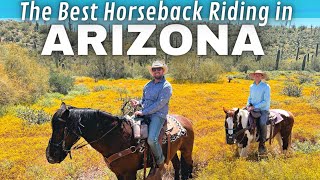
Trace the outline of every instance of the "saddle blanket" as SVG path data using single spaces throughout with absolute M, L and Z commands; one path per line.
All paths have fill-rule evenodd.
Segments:
M 167 116 L 167 124 L 163 127 L 165 131 L 166 134 L 170 133 L 170 142 L 173 142 L 180 138 L 182 136 L 186 135 L 187 131 L 186 130 L 181 124 L 174 116 L 168 115 Z M 168 140 L 167 139 L 168 136 L 163 136 L 162 143 L 162 144 L 166 144 Z
M 187 133 L 186 129 L 182 126 L 180 122 L 173 116 L 171 115 L 167 115 L 167 119 L 166 122 L 162 128 L 161 132 L 159 136 L 160 137 L 162 137 L 162 144 L 166 144 L 168 140 L 167 137 L 168 136 L 163 134 L 170 134 L 170 142 L 173 142 L 180 138 L 182 136 L 186 135 Z M 136 139 L 136 134 L 138 138 L 138 139 L 142 139 L 147 138 L 148 134 L 149 133 L 141 130 L 145 128 L 142 128 L 141 120 L 142 121 L 145 119 L 141 118 L 136 118 L 128 116 L 124 116 L 125 119 L 130 122 L 134 134 Z M 145 131 L 148 131 L 148 127 L 147 130 Z M 158 139 L 161 140 L 161 138 Z
M 275 124 L 281 123 L 279 122 L 283 121 L 283 119 L 281 115 L 283 115 L 287 117 L 289 117 L 290 116 L 287 111 L 280 109 L 271 109 L 270 112 L 269 118 L 274 121 L 272 122 Z

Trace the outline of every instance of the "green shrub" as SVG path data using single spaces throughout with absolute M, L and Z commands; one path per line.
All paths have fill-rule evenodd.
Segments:
M 39 28 L 39 33 L 42 34 L 48 34 L 49 30 L 49 28 L 45 25 L 41 25 Z
M 116 92 L 117 92 L 118 95 L 119 93 L 120 99 L 121 100 L 123 100 L 121 101 L 125 100 L 129 92 L 128 91 L 126 88 L 117 87 L 112 89 Z
M 7 112 L 7 108 L 4 106 L 0 106 L 0 117 L 5 115 Z
M 307 83 L 311 83 L 313 80 L 312 76 L 311 76 L 307 74 L 303 74 L 298 76 L 299 84 Z
M 2 81 L 1 76 L 0 79 L 0 107 L 8 105 L 13 103 L 16 102 L 16 95 L 14 89 L 11 85 L 6 82 Z
M 298 97 L 302 96 L 302 87 L 298 86 L 294 84 L 289 84 L 285 86 L 282 92 L 283 92 L 283 94 L 287 95 L 287 96 Z
M 5 74 L 0 78 L 7 77 L 7 81 L 5 81 L 7 85 L 8 90 L 4 91 L 10 94 L 15 94 L 13 98 L 17 100 L 13 103 L 19 102 L 20 103 L 28 103 L 33 102 L 39 97 L 48 91 L 48 81 L 49 77 L 47 68 L 37 63 L 38 58 L 34 56 L 26 49 L 14 44 L 5 44 L 0 46 L 0 50 L 1 54 L 0 59 L 0 70 L 0 74 Z
M 196 75 L 194 79 L 193 80 L 194 82 L 198 82 L 205 83 L 215 82 L 219 80 L 219 78 L 223 72 L 221 65 L 215 62 L 209 61 L 205 61 L 201 63 L 198 70 L 196 71 Z
M 311 97 L 313 100 L 320 101 L 320 88 L 317 88 L 312 91 L 311 92 Z
M 71 89 L 72 90 L 68 92 L 68 95 L 71 96 L 85 95 L 89 94 L 90 90 L 85 86 L 87 85 L 81 84 L 75 86 Z
M 30 124 L 41 124 L 47 122 L 51 120 L 51 116 L 46 113 L 45 111 L 41 110 L 35 110 L 31 108 L 22 106 L 21 106 L 16 109 L 16 116 L 26 121 Z
M 50 75 L 49 81 L 50 87 L 53 92 L 57 92 L 65 95 L 66 94 L 67 94 L 69 90 L 73 87 L 74 79 L 69 75 L 65 75 L 61 73 L 53 72 L 51 72 Z
M 8 30 L 4 28 L 1 28 L 0 31 L 0 36 L 2 36 L 8 33 Z
M 194 77 L 196 72 L 193 69 L 194 66 L 195 68 L 195 62 L 193 59 L 189 58 L 184 59 L 184 55 L 183 57 L 178 57 L 172 60 L 169 72 L 174 79 L 181 82 L 188 81 L 192 81 L 192 80 Z
M 314 59 L 311 64 L 311 67 L 310 68 L 315 71 L 318 72 L 320 72 L 320 59 L 318 55 L 318 58 L 314 57 Z
M 105 85 L 97 85 L 99 86 L 94 86 L 93 89 L 94 92 L 103 91 L 111 88 Z
M 38 98 L 37 104 L 38 106 L 43 107 L 50 107 L 54 105 L 55 103 L 54 99 L 57 99 L 62 100 L 64 96 L 65 95 L 55 92 L 57 93 L 48 93 L 43 96 L 39 99 Z
M 151 79 L 152 77 L 146 67 L 147 66 L 142 66 L 138 63 L 134 63 L 132 67 L 128 66 L 128 65 L 125 67 L 126 73 L 128 76 L 129 77 L 136 78 L 140 78 Z
M 293 145 L 293 149 L 297 152 L 301 152 L 307 154 L 316 152 L 320 152 L 320 144 L 316 143 L 313 143 L 309 141 L 305 141 L 303 142 L 295 141 Z
M 111 78 L 116 79 L 123 78 L 128 76 L 126 73 L 125 69 L 125 65 L 123 57 L 115 58 L 111 56 L 91 56 L 90 61 L 90 67 L 88 71 L 88 75 L 95 78 Z
M 194 82 L 201 83 L 216 82 L 222 74 L 224 72 L 223 69 L 222 65 L 211 59 L 201 60 L 195 57 L 184 56 L 173 59 L 170 65 L 172 71 L 170 71 L 170 75 L 178 82 Z
M 236 69 L 237 67 L 238 71 L 243 72 L 248 72 L 250 70 L 254 70 L 258 69 L 258 63 L 252 60 L 247 59 L 243 59 L 243 60 L 236 64 Z

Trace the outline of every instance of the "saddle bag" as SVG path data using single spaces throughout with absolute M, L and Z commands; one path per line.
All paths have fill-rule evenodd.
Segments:
M 250 113 L 253 118 L 257 118 L 256 119 L 261 117 L 261 112 L 253 111 L 250 112 Z
M 131 121 L 133 129 L 133 134 L 135 139 L 146 139 L 148 136 L 148 125 L 144 123 L 143 122 L 143 118 L 136 118 Z

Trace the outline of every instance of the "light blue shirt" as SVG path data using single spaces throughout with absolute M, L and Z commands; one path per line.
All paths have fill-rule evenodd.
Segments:
M 271 89 L 269 85 L 264 82 L 260 81 L 260 82 L 257 86 L 255 82 L 250 86 L 250 92 L 248 100 L 247 105 L 251 104 L 253 105 L 255 109 L 266 110 L 268 111 L 270 108 L 270 93 Z
M 159 116 L 165 119 L 168 113 L 168 107 L 169 101 L 172 95 L 172 86 L 164 77 L 157 83 L 153 80 L 147 83 L 144 88 L 143 91 L 143 95 L 141 103 L 142 107 L 142 114 L 145 115 L 152 115 L 154 114 Z

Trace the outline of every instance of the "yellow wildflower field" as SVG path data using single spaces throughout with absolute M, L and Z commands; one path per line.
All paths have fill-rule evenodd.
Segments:
M 278 154 L 279 149 L 276 142 L 267 146 L 270 153 L 268 158 L 258 161 L 255 157 L 257 146 L 252 146 L 248 159 L 240 159 L 234 156 L 235 147 L 225 144 L 224 114 L 222 107 L 230 108 L 245 106 L 249 92 L 250 80 L 234 79 L 229 84 L 226 77 L 216 83 L 198 84 L 183 84 L 173 83 L 173 94 L 169 106 L 171 114 L 180 114 L 190 119 L 194 125 L 195 135 L 195 144 L 193 154 L 195 169 L 195 179 L 302 179 L 319 179 L 320 159 L 320 147 L 318 143 L 320 132 L 319 112 L 309 100 L 312 91 L 317 88 L 313 83 L 303 85 L 303 97 L 289 97 L 281 93 L 287 81 L 286 76 L 280 76 L 275 80 L 268 81 L 272 89 L 271 100 L 272 98 L 271 108 L 281 108 L 292 112 L 296 118 L 293 130 L 293 144 L 295 150 L 288 157 Z M 29 125 L 23 120 L 16 117 L 12 111 L 0 118 L 0 179 L 115 179 L 115 177 L 105 164 L 101 155 L 88 146 L 72 152 L 72 160 L 68 156 L 62 163 L 52 165 L 47 162 L 45 155 L 45 149 L 52 132 L 50 122 L 39 125 Z M 102 110 L 114 114 L 120 114 L 120 108 L 125 97 L 141 97 L 142 89 L 147 80 L 126 79 L 114 80 L 96 80 L 86 77 L 77 77 L 76 84 L 87 88 L 91 91 L 82 95 L 67 96 L 51 99 L 51 105 L 45 106 L 39 101 L 30 107 L 36 109 L 42 109 L 52 115 L 59 107 L 62 101 L 69 105 L 77 107 L 85 107 Z M 302 144 L 309 141 L 310 144 Z M 167 169 L 173 169 L 170 165 Z

